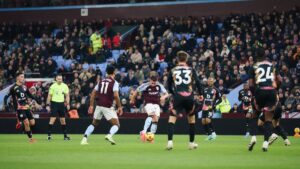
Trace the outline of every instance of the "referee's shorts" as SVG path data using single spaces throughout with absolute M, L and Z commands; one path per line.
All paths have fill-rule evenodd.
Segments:
M 57 116 L 61 117 L 65 117 L 66 113 L 66 108 L 64 104 L 64 102 L 55 102 L 51 101 L 51 112 L 50 117 L 57 117 Z

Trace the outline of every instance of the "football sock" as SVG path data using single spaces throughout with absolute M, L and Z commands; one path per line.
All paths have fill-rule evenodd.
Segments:
M 250 132 L 251 137 L 252 136 L 256 136 L 257 134 L 257 133 L 258 128 L 256 120 L 251 120 L 249 128 L 251 129 Z
M 95 126 L 94 128 L 94 125 L 90 124 L 92 125 L 89 125 L 84 134 L 84 138 L 85 136 L 86 138 L 91 135 L 91 134 L 94 130 Z
M 146 133 L 152 122 L 152 118 L 151 117 L 147 117 L 145 121 L 143 131 Z
M 52 128 L 53 128 L 53 124 L 49 124 L 48 127 L 48 136 L 51 136 Z
M 113 135 L 118 131 L 119 127 L 117 125 L 113 125 L 110 130 L 109 132 L 112 136 Z
M 150 128 L 151 133 L 155 134 L 157 130 L 157 124 L 159 123 L 155 122 L 152 122 L 151 129 Z
M 26 133 L 29 139 L 33 138 L 32 137 L 32 134 L 31 129 L 30 131 L 26 131 Z
M 169 123 L 168 126 L 168 139 L 169 141 L 173 140 L 174 128 L 174 123 Z
M 272 122 L 268 121 L 267 120 L 264 124 L 264 141 L 268 141 L 270 136 L 271 136 L 272 132 L 272 127 L 273 129 L 272 124 Z
M 213 133 L 214 132 L 214 128 L 212 123 L 211 121 L 208 125 L 209 129 L 209 134 Z
M 249 132 L 250 131 L 249 126 L 250 118 L 246 118 L 246 132 Z
M 189 138 L 190 142 L 194 142 L 195 136 L 195 124 L 193 123 L 194 124 L 189 124 Z
M 208 126 L 207 124 L 203 124 L 203 127 L 206 134 L 209 135 L 209 131 Z
M 280 126 L 276 126 L 275 129 L 276 133 L 282 137 L 284 141 L 286 138 L 287 140 L 287 135 L 283 128 Z
M 67 138 L 66 125 L 66 124 L 63 125 L 62 123 L 61 127 L 65 138 L 66 136 Z
M 265 131 L 264 126 L 258 126 L 258 128 L 259 132 L 264 133 L 264 129 Z

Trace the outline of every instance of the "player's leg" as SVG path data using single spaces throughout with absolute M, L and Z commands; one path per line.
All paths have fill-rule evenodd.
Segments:
M 115 135 L 119 129 L 120 128 L 120 124 L 116 111 L 113 110 L 113 109 L 101 107 L 101 112 L 102 110 L 103 114 L 107 121 L 109 121 L 111 125 L 111 127 L 109 131 L 109 135 L 108 133 L 105 137 L 105 139 L 108 141 L 113 145 L 117 144 L 116 143 L 113 139 L 113 135 Z
M 290 140 L 288 139 L 287 134 L 284 129 L 281 125 L 280 123 L 280 119 L 274 119 L 273 121 L 273 125 L 275 129 L 275 133 L 281 136 L 284 141 L 284 143 L 286 146 L 290 146 L 291 144 Z
M 188 114 L 187 119 L 188 119 L 189 129 L 189 149 L 196 149 L 198 146 L 197 142 L 196 144 L 195 141 L 195 126 L 196 118 L 194 113 L 192 114 Z
M 150 127 L 153 120 L 153 116 L 154 112 L 153 104 L 146 104 L 144 108 L 145 112 L 149 115 L 148 116 L 145 121 L 144 126 L 142 131 L 140 131 L 140 137 L 141 141 L 145 142 L 146 141 L 146 137 L 145 136 L 149 128 Z
M 70 140 L 70 138 L 67 134 L 67 126 L 65 118 L 66 114 L 66 110 L 67 110 L 64 104 L 64 103 L 57 105 L 59 106 L 58 113 L 60 121 L 62 131 L 64 136 L 64 140 Z
M 110 129 L 109 134 L 106 135 L 105 138 L 107 140 L 113 145 L 114 145 L 116 144 L 112 137 L 113 137 L 114 134 L 116 134 L 120 127 L 120 124 L 118 118 L 113 118 L 108 121 L 112 124 L 110 125 L 112 125 Z
M 177 116 L 176 110 L 171 110 L 170 115 L 168 121 L 168 141 L 166 149 L 169 150 L 173 149 L 173 142 L 174 128 L 177 118 L 176 114 Z
M 194 101 L 191 97 L 191 99 L 187 99 L 184 104 L 184 107 L 187 114 L 187 118 L 189 126 L 189 145 L 188 143 L 189 149 L 195 149 L 199 146 L 197 145 L 199 144 L 195 143 L 195 123 L 196 121 L 194 109 L 195 109 Z
M 60 122 L 62 131 L 64 136 L 64 140 L 70 140 L 70 138 L 67 134 L 67 127 L 65 117 L 61 116 L 60 117 Z
M 152 122 L 150 130 L 151 133 L 154 134 L 156 133 L 158 126 L 158 124 L 159 116 L 155 115 L 153 115 L 152 120 Z
M 34 131 L 35 124 L 35 120 L 31 111 L 26 111 L 26 115 L 29 121 L 29 126 L 30 124 L 31 131 Z
M 258 128 L 259 128 L 262 116 L 261 117 L 261 112 L 259 111 L 260 109 L 258 105 L 257 103 L 256 105 L 256 101 L 254 97 L 254 101 L 252 106 L 253 108 L 253 113 L 251 115 L 252 120 L 253 118 L 251 125 L 251 139 L 249 144 L 248 145 L 248 150 L 251 151 L 252 151 L 254 147 L 257 142 L 257 138 L 256 137 Z
M 152 124 L 150 130 L 151 133 L 155 134 L 157 130 L 158 124 L 158 122 L 160 115 L 161 110 L 159 105 L 155 104 L 154 106 L 154 110 L 153 114 L 154 113 L 152 117 Z
M 26 115 L 26 110 L 18 110 L 17 112 L 19 121 L 23 121 L 22 122 L 24 126 L 24 130 L 27 135 L 29 139 L 29 142 L 34 143 L 35 141 L 36 140 L 32 138 L 32 132 L 31 130 L 29 121 Z
M 52 135 L 52 129 L 55 122 L 56 120 L 57 115 L 58 117 L 58 110 L 56 104 L 52 102 L 51 105 L 51 110 L 49 123 L 48 128 L 48 141 L 52 140 L 51 133 Z
M 25 131 L 29 139 L 29 142 L 34 143 L 35 141 L 36 140 L 32 138 L 32 132 L 30 126 L 29 121 L 27 118 L 23 120 L 24 128 Z
M 100 107 L 98 106 L 96 106 L 96 109 L 94 111 L 92 124 L 89 125 L 86 130 L 84 134 L 84 136 L 81 141 L 81 145 L 87 145 L 88 143 L 88 138 L 93 132 L 95 128 L 96 127 L 98 126 L 103 116 L 102 112 L 100 111 Z
M 201 121 L 203 128 L 205 132 L 205 134 L 210 135 L 209 133 L 209 129 L 207 123 L 208 111 L 203 110 L 202 113 Z
M 250 114 L 249 110 L 244 110 L 246 114 L 246 124 L 245 122 L 246 132 L 245 137 L 249 137 L 250 135 L 250 125 L 252 117 L 251 119 L 251 112 Z
M 174 128 L 177 118 L 178 113 L 182 110 L 182 99 L 178 96 L 174 96 L 173 101 L 173 107 L 171 103 L 171 105 L 169 117 L 168 122 L 168 140 L 166 149 L 168 150 L 172 150 L 173 148 L 173 142 Z

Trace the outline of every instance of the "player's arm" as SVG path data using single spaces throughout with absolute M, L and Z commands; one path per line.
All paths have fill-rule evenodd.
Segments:
M 277 70 L 278 69 L 274 70 L 275 82 L 274 87 L 276 88 L 280 88 L 281 85 L 283 81 L 282 77 Z
M 161 103 L 164 103 L 165 101 L 169 96 L 169 95 L 165 87 L 161 84 L 159 84 L 161 89 L 160 92 L 160 97 L 161 95 L 160 99 Z
M 255 73 L 253 67 L 250 67 L 249 74 L 250 78 L 249 76 L 249 88 L 252 94 L 253 92 L 254 94 L 255 85 L 255 81 L 254 83 L 255 77 Z
M 242 101 L 242 94 L 241 93 L 243 92 L 239 91 L 238 100 L 241 101 Z
M 70 97 L 69 90 L 68 86 L 66 86 L 65 91 L 65 97 L 67 108 L 67 110 L 70 110 Z
M 137 88 L 134 92 L 133 90 L 130 96 L 130 104 L 133 105 L 135 104 L 136 97 L 142 93 L 140 92 L 143 92 L 145 90 L 146 86 L 145 82 L 144 84 L 143 84 L 138 87 Z
M 171 71 L 168 76 L 167 85 L 168 85 L 168 89 L 169 93 L 174 94 L 173 85 L 174 81 L 173 80 L 172 71 Z
M 54 87 L 50 86 L 48 94 L 46 103 L 48 107 L 50 104 L 52 99 L 53 91 L 54 93 L 53 89 L 53 88 Z
M 216 92 L 215 105 L 214 103 L 215 106 L 221 103 L 222 101 L 222 97 L 220 92 L 217 88 L 216 90 L 215 88 Z
M 38 100 L 36 96 L 32 95 L 30 91 L 28 90 L 26 90 L 26 95 L 33 100 L 37 101 Z
M 119 85 L 116 81 L 113 87 L 114 99 L 116 103 L 118 110 L 117 110 L 119 115 L 121 116 L 123 114 L 123 110 L 120 99 L 119 94 Z
M 97 90 L 98 90 L 97 87 L 98 89 L 98 85 L 96 85 L 96 86 L 92 92 L 90 98 L 90 103 L 88 111 L 88 114 L 92 114 L 94 109 L 94 102 Z
M 203 92 L 201 83 L 199 77 L 197 75 L 196 71 L 193 69 L 192 75 L 195 82 L 196 87 L 198 91 L 198 94 L 201 95 L 202 95 Z

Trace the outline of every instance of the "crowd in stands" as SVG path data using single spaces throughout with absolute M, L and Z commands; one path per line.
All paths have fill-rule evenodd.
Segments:
M 174 0 L 0 0 L 0 8 L 5 8 L 24 7 L 37 7 L 56 6 L 61 6 L 80 5 L 87 5 L 106 4 L 115 4 L 134 3 L 149 2 L 168 1 L 176 1 Z
M 104 73 L 101 69 L 88 65 L 95 62 L 103 63 L 112 57 L 112 50 L 124 51 L 115 59 L 108 62 L 119 69 L 115 79 L 120 82 L 121 90 L 121 100 L 125 111 L 138 112 L 143 100 L 139 97 L 134 109 L 128 102 L 129 95 L 132 90 L 147 79 L 151 70 L 157 71 L 160 76 L 160 82 L 165 85 L 169 70 L 176 64 L 175 59 L 177 51 L 182 50 L 186 51 L 191 55 L 189 64 L 195 69 L 203 85 L 205 85 L 208 77 L 213 75 L 216 79 L 215 86 L 224 94 L 228 93 L 230 89 L 247 80 L 249 68 L 255 63 L 254 48 L 258 45 L 263 47 L 267 56 L 277 69 L 283 80 L 279 90 L 279 98 L 284 111 L 289 112 L 300 111 L 300 11 L 298 7 L 288 11 L 280 11 L 274 10 L 266 13 L 232 14 L 223 19 L 211 16 L 207 17 L 175 17 L 132 19 L 94 20 L 86 23 L 80 20 L 66 21 L 62 26 L 51 22 L 23 23 L 0 23 L 0 89 L 14 80 L 14 73 L 18 70 L 37 77 L 54 77 L 56 73 L 62 73 L 71 90 L 71 100 L 73 109 L 78 109 L 81 116 L 85 116 L 90 92 Z M 96 32 L 107 25 L 114 26 L 138 25 L 137 29 L 131 36 L 131 45 L 125 47 L 121 45 L 122 37 L 119 33 L 109 36 L 105 34 L 97 35 L 101 40 L 96 48 L 93 35 L 100 34 Z M 41 101 L 43 107 L 47 95 L 48 85 L 36 88 L 36 93 L 43 96 Z M 71 64 L 67 67 L 63 65 L 58 66 L 53 56 L 60 56 L 66 60 L 72 60 Z M 164 111 L 168 110 L 165 104 Z M 236 112 L 233 108 L 232 112 Z

